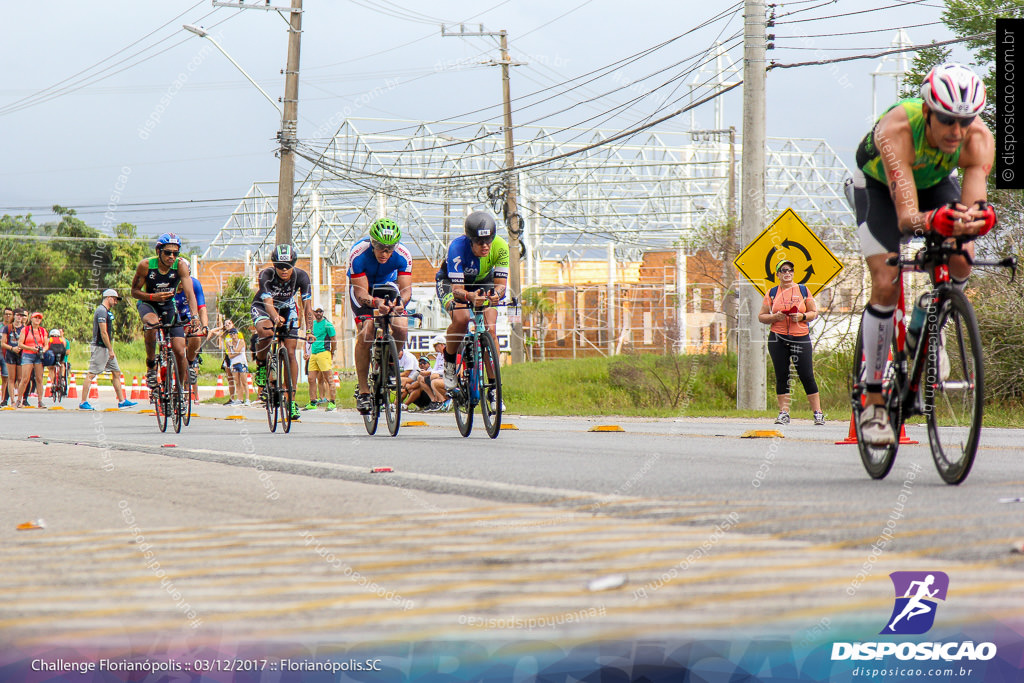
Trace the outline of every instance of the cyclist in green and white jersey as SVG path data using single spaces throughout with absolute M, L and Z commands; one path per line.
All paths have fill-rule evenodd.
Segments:
M 456 388 L 456 353 L 472 318 L 472 310 L 467 308 L 454 309 L 455 302 L 467 303 L 473 306 L 488 299 L 492 306 L 500 302 L 506 292 L 509 267 L 509 248 L 507 242 L 496 234 L 497 230 L 495 219 L 486 212 L 478 211 L 470 214 L 465 221 L 465 234 L 453 240 L 449 246 L 446 259 L 436 275 L 436 290 L 443 307 L 453 320 L 447 329 L 444 357 L 444 376 L 446 392 Z M 485 326 L 497 346 L 496 325 L 497 310 L 489 307 L 484 313 Z M 493 295 L 486 294 L 493 289 Z

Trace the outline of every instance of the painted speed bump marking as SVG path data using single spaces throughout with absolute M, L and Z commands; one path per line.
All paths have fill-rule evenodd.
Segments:
M 624 429 L 617 425 L 598 425 L 593 427 L 588 430 L 590 432 L 624 432 Z
M 511 423 L 503 423 L 499 426 L 501 430 L 520 430 L 515 424 Z
M 784 438 L 784 435 L 780 431 L 771 429 L 773 430 L 749 430 L 743 433 L 740 438 Z
M 416 420 L 414 421 L 408 421 L 404 422 L 401 426 L 405 427 L 409 427 L 428 426 L 428 422 L 420 420 Z

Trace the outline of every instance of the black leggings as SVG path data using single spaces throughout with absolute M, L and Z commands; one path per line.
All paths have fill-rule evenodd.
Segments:
M 789 394 L 790 360 L 796 365 L 798 376 L 802 382 L 806 395 L 818 394 L 818 388 L 813 374 L 812 347 L 809 335 L 799 336 L 780 335 L 774 332 L 770 332 L 768 340 L 768 350 L 774 366 L 776 377 L 776 394 L 781 395 Z

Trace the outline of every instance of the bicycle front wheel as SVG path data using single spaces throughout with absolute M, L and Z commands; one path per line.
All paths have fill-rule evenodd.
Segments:
M 284 432 L 288 434 L 292 425 L 292 404 L 294 400 L 294 392 L 292 386 L 291 366 L 288 349 L 282 345 L 279 351 L 278 364 L 278 388 L 280 419 Z
M 502 406 L 502 396 L 500 376 L 500 359 L 497 348 L 489 333 L 484 333 L 479 336 L 481 350 L 478 375 L 481 381 L 481 395 L 480 400 L 481 414 L 487 434 L 492 439 L 497 437 L 501 428 Z
M 158 360 L 158 371 L 163 373 L 160 377 L 160 381 L 152 392 L 152 399 L 155 410 L 154 410 L 160 431 L 165 432 L 167 428 L 169 413 L 169 394 L 166 386 L 167 382 L 168 366 L 165 357 L 161 356 Z
M 452 398 L 452 406 L 460 433 L 465 437 L 469 436 L 472 430 L 474 407 L 471 394 L 471 378 L 473 374 L 474 361 L 472 352 L 474 345 L 471 338 L 467 337 L 460 345 L 457 358 L 456 371 L 457 390 Z
M 860 328 L 855 345 L 853 368 L 851 379 L 852 419 L 857 439 L 858 450 L 865 469 L 873 479 L 882 479 L 889 473 L 893 465 L 899 443 L 898 437 L 892 445 L 875 445 L 866 443 L 861 432 L 860 420 L 865 407 L 865 386 L 867 375 L 864 359 L 862 333 L 864 328 Z M 889 419 L 895 434 L 899 434 L 902 426 L 902 412 L 899 408 L 899 396 L 902 382 L 897 372 L 896 363 L 890 360 L 886 365 L 882 391 L 884 403 L 889 409 Z M 892 358 L 898 358 L 894 335 L 892 346 Z
M 272 351 L 268 356 L 268 366 L 266 369 L 266 382 L 263 388 L 265 408 L 267 412 L 268 425 L 272 433 L 275 433 L 278 425 L 278 416 L 277 407 L 280 401 L 280 394 L 276 380 L 276 364 L 273 360 L 273 356 L 277 353 Z
M 168 383 L 168 394 L 170 402 L 169 410 L 175 432 L 180 433 L 183 420 L 183 408 L 184 394 L 182 381 L 178 369 L 178 365 L 176 359 L 172 357 L 170 366 L 167 373 Z
M 983 416 L 983 358 L 979 327 L 971 304 L 961 290 L 949 289 L 939 305 L 937 322 L 929 321 L 927 328 L 925 375 L 922 379 L 923 407 L 927 420 L 930 447 L 939 474 L 947 484 L 958 484 L 966 479 L 973 464 L 978 446 Z
M 394 340 L 390 340 L 383 348 L 378 401 L 385 414 L 389 435 L 396 436 L 399 430 L 402 404 L 402 385 L 401 370 L 398 359 L 397 345 Z

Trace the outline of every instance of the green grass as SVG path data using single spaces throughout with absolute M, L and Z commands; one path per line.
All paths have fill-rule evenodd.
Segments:
M 775 378 L 772 364 L 767 362 L 766 411 L 742 411 L 735 408 L 736 356 L 700 355 L 673 357 L 645 355 L 553 360 L 502 367 L 504 400 L 511 413 L 537 415 L 615 415 L 641 417 L 765 417 L 776 413 Z M 841 351 L 815 354 L 814 369 L 823 408 L 830 420 L 848 420 L 850 413 L 848 381 L 850 354 Z M 1020 403 L 1004 404 L 986 403 L 984 425 L 992 427 L 1024 427 L 1024 407 Z M 116 344 L 119 363 L 129 384 L 133 376 L 143 377 L 145 373 L 145 354 L 143 341 Z M 810 417 L 810 411 L 803 388 L 793 373 L 791 411 L 794 416 Z M 214 384 L 221 371 L 219 354 L 205 353 L 200 375 L 202 384 Z M 636 391 L 636 383 L 620 373 L 616 381 L 612 368 L 626 360 L 641 372 L 638 381 L 651 382 L 656 389 Z M 335 393 L 338 409 L 355 409 L 353 390 L 356 382 L 343 380 Z M 88 345 L 76 344 L 72 350 L 71 357 L 74 369 L 83 373 L 88 363 Z M 301 405 L 308 403 L 308 387 L 304 384 L 297 387 L 296 401 Z M 677 405 L 673 408 L 671 396 L 677 396 Z M 654 375 L 660 375 L 665 382 L 657 382 Z M 211 402 L 223 403 L 227 399 L 216 399 Z

